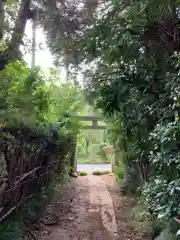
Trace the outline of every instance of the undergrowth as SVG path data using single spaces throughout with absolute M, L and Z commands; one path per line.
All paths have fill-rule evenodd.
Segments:
M 105 175 L 110 174 L 110 171 L 103 171 L 95 170 L 97 171 L 93 171 L 92 174 L 93 175 Z
M 51 200 L 53 198 L 55 190 L 55 179 L 57 178 L 53 178 L 54 180 L 50 182 L 48 186 L 46 187 L 40 192 L 35 195 L 34 198 L 25 203 L 21 210 L 17 213 L 19 214 L 14 213 L 11 217 L 11 218 L 5 221 L 1 224 L 0 225 L 0 240 L 23 240 L 26 234 L 26 231 L 29 225 L 38 219 L 41 212 Z
M 79 174 L 77 175 L 82 176 L 87 176 L 89 174 L 86 172 L 82 171 L 77 173 Z
M 118 165 L 115 172 L 116 176 L 117 183 L 118 182 L 120 182 L 124 177 L 124 169 L 123 164 L 119 164 L 121 165 Z
M 147 208 L 142 201 L 138 201 L 134 207 L 132 213 L 133 211 L 133 217 L 135 221 L 136 228 L 142 233 L 146 236 L 151 236 L 152 238 L 153 239 L 160 234 L 164 227 L 165 226 L 161 223 L 155 218 L 154 218 L 152 214 L 150 214 Z

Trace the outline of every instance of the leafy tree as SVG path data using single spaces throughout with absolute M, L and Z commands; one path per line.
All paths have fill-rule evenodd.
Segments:
M 5 35 L 3 43 L 4 48 L 1 50 L 0 59 L 0 70 L 4 69 L 8 62 L 14 59 L 20 58 L 20 47 L 23 43 L 24 31 L 28 20 L 38 20 L 40 25 L 43 27 L 47 37 L 49 47 L 55 57 L 57 65 L 63 62 L 67 70 L 67 78 L 69 75 L 69 65 L 72 64 L 76 67 L 82 59 L 82 56 L 79 42 L 84 36 L 92 22 L 94 17 L 94 14 L 98 4 L 97 0 L 87 0 L 82 3 L 81 1 L 77 2 L 62 1 L 54 0 L 50 2 L 45 0 L 24 0 L 18 1 L 14 0 L 12 1 L 8 0 L 5 4 L 5 22 L 3 17 L 4 11 L 2 11 L 2 28 L 4 24 L 5 31 Z
M 56 60 L 56 64 L 58 65 L 63 63 L 68 69 L 68 64 L 78 65 L 80 62 L 82 57 L 80 45 L 78 44 L 83 37 L 93 20 L 93 15 L 95 11 L 98 4 L 97 0 L 87 0 L 83 2 L 81 1 L 72 2 L 66 1 L 56 1 L 54 0 L 50 3 L 45 0 L 42 4 L 43 8 L 41 10 L 41 23 L 44 29 L 47 36 L 47 41 L 48 45 L 54 56 Z
M 175 189 L 178 184 L 178 177 L 176 169 L 179 163 L 177 159 L 179 155 L 178 145 L 179 133 L 179 66 L 179 46 L 178 41 L 180 32 L 178 26 L 178 14 L 179 8 L 178 1 L 168 1 L 152 0 L 150 1 L 124 1 L 120 2 L 108 1 L 108 10 L 101 17 L 96 19 L 96 24 L 89 30 L 84 47 L 85 58 L 89 65 L 84 74 L 86 87 L 87 97 L 91 103 L 94 103 L 96 107 L 101 109 L 103 113 L 111 123 L 111 135 L 114 142 L 123 154 L 123 158 L 126 168 L 125 180 L 129 188 L 132 184 L 132 179 L 137 179 L 137 184 L 142 186 L 145 182 L 149 182 L 149 187 L 145 193 L 148 193 L 148 204 L 157 217 L 163 211 L 162 219 L 168 222 L 170 218 L 179 214 L 179 211 L 173 207 L 179 205 L 179 198 L 170 197 L 164 186 Z M 155 182 L 161 178 L 162 187 L 155 187 Z M 157 206 L 159 199 L 157 193 L 162 198 L 161 203 Z

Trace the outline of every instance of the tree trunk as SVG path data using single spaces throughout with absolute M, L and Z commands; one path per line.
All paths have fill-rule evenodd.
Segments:
M 123 151 L 124 157 L 123 155 L 124 170 L 124 182 L 128 182 L 129 173 L 128 164 L 129 166 L 128 162 L 128 158 L 127 155 L 128 151 L 127 146 L 127 139 L 124 138 L 123 141 Z
M 10 60 L 14 59 L 19 57 L 19 50 L 20 46 L 22 43 L 23 38 L 27 21 L 29 17 L 30 9 L 30 0 L 21 0 L 20 6 L 17 19 L 16 20 L 14 31 L 12 35 L 11 39 L 8 45 L 8 49 L 4 52 L 0 54 L 0 70 L 3 70 Z
M 5 17 L 4 10 L 4 5 L 3 0 L 0 0 L 0 40 L 3 36 L 4 28 L 4 21 Z
M 115 143 L 113 147 L 114 149 L 114 172 L 119 164 L 120 158 L 120 153 L 118 148 Z
M 73 141 L 71 146 L 70 159 L 70 174 L 73 174 L 76 170 L 76 151 L 77 141 L 77 137 L 75 137 Z

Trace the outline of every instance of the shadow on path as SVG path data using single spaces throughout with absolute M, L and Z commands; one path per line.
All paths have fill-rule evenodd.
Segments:
M 120 195 L 118 195 L 119 191 L 114 185 L 115 181 L 113 176 L 96 176 L 88 175 L 90 176 L 81 177 L 74 179 L 69 183 L 63 186 L 61 185 L 57 186 L 55 198 L 44 213 L 41 222 L 43 223 L 41 231 L 36 232 L 37 240 L 117 240 L 146 240 L 140 237 L 128 222 L 130 216 L 127 214 L 127 210 L 128 205 Z M 123 206 L 122 204 L 126 204 L 127 206 Z

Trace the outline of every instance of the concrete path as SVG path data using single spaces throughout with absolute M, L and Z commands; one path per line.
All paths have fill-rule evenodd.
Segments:
M 31 235 L 25 239 L 28 240 L 149 240 L 152 239 L 137 230 L 137 224 L 134 225 L 134 221 L 132 217 L 132 208 L 133 200 L 130 199 L 121 195 L 119 189 L 119 185 L 116 184 L 114 176 L 95 176 L 90 175 L 83 177 L 79 177 L 76 179 L 72 179 L 69 183 L 58 185 L 56 189 L 56 193 L 54 199 L 44 212 L 40 220 L 34 224 L 34 228 L 30 228 L 35 230 L 31 231 Z
M 114 209 L 112 200 L 104 182 L 101 177 L 97 176 L 98 177 L 89 176 L 88 178 L 90 182 L 91 185 L 89 195 L 90 193 L 90 203 L 91 209 L 90 207 L 89 212 L 99 212 L 101 216 L 101 220 L 103 225 L 108 232 L 108 233 L 110 237 L 109 239 L 117 239 L 117 227 L 116 222 Z M 96 207 L 99 206 L 98 208 Z
M 103 180 L 100 176 L 91 176 L 81 177 L 72 180 L 74 181 L 65 186 L 63 191 L 61 185 L 57 189 L 57 193 L 56 198 L 53 203 L 46 215 L 47 216 L 54 219 L 55 224 L 46 224 L 46 230 L 42 231 L 38 239 L 45 240 L 112 240 L 117 239 L 117 227 L 115 218 L 115 214 L 112 200 L 109 193 Z
M 77 171 L 80 172 L 89 172 L 98 171 L 96 170 L 101 171 L 111 171 L 111 164 L 77 164 Z

